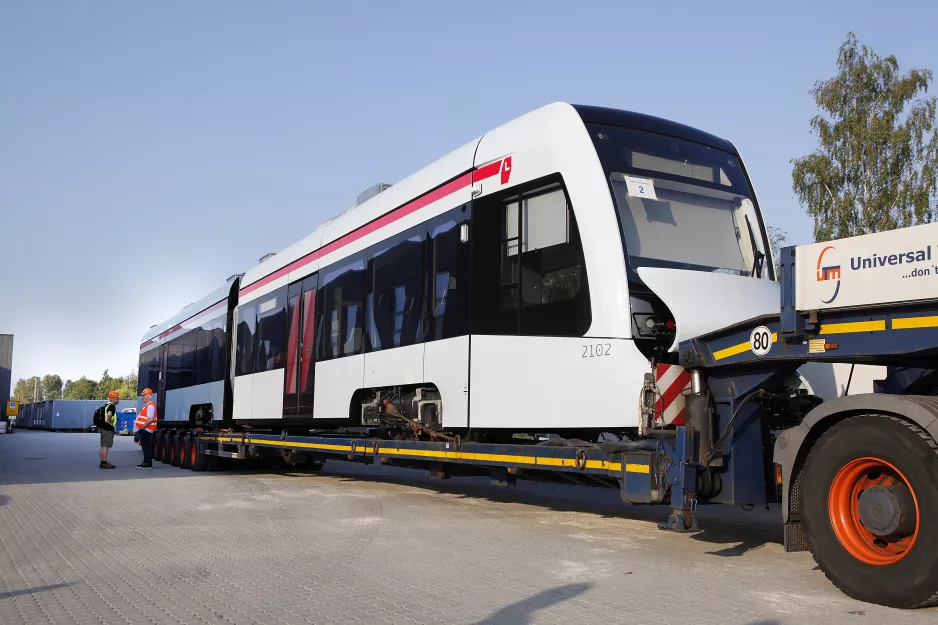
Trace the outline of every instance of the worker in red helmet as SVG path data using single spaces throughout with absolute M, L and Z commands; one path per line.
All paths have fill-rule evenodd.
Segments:
M 108 462 L 108 453 L 113 444 L 116 428 L 116 406 L 119 402 L 120 396 L 118 391 L 112 389 L 107 396 L 108 400 L 106 404 L 95 411 L 94 420 L 93 422 L 98 429 L 100 437 L 100 452 L 99 450 L 100 461 L 99 468 L 104 469 L 113 469 L 116 467 Z
M 140 444 L 144 455 L 143 462 L 136 467 L 146 469 L 152 469 L 153 437 L 157 427 L 157 408 L 152 398 L 153 392 L 150 388 L 145 388 L 141 393 L 144 405 L 137 417 L 135 423 L 135 428 L 138 434 Z

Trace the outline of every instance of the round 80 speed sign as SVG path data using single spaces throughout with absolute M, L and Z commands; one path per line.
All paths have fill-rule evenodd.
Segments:
M 750 350 L 758 356 L 764 356 L 770 351 L 773 343 L 771 330 L 764 326 L 757 326 L 752 332 L 750 336 Z

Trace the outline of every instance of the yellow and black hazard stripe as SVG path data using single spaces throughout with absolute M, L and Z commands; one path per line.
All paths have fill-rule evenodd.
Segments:
M 818 339 L 827 335 L 836 335 L 883 332 L 889 330 L 904 330 L 933 328 L 938 327 L 938 315 L 900 317 L 873 319 L 858 321 L 821 323 L 817 332 Z M 744 341 L 712 352 L 714 361 L 719 361 L 751 351 L 750 341 Z M 778 341 L 778 335 L 776 331 L 771 334 L 773 344 Z

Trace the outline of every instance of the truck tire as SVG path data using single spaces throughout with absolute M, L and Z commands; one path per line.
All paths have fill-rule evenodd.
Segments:
M 197 438 L 193 438 L 190 442 L 190 456 L 192 460 L 191 465 L 191 471 L 203 472 L 209 469 L 210 461 L 210 456 L 200 453 L 199 446 Z
M 179 465 L 181 469 L 187 470 L 191 468 L 191 461 L 190 448 L 192 436 L 187 434 L 180 436 L 179 442 L 180 454 L 179 453 L 180 461 Z
M 922 428 L 896 417 L 881 415 L 865 415 L 847 418 L 824 433 L 810 451 L 805 464 L 801 493 L 804 529 L 809 548 L 819 566 L 831 582 L 849 596 L 863 601 L 899 608 L 914 608 L 938 603 L 938 531 L 934 530 L 938 520 L 938 444 Z
M 157 431 L 153 437 L 153 447 L 152 461 L 162 461 L 164 451 L 162 442 L 164 433 L 163 431 Z
M 167 432 L 167 433 L 163 440 L 164 446 L 164 450 L 162 462 L 166 464 L 172 465 L 175 446 L 174 448 L 175 439 L 174 432 Z
M 165 431 L 160 440 L 160 444 L 162 449 L 161 462 L 167 464 L 171 464 L 172 444 L 173 437 L 171 431 Z
M 184 438 L 181 433 L 171 437 L 169 443 L 171 450 L 171 456 L 170 465 L 178 468 L 180 465 L 183 453 L 183 442 Z

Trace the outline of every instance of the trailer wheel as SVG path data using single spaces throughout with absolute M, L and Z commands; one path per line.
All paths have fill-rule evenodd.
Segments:
M 165 450 L 163 458 L 163 462 L 170 465 L 174 465 L 175 447 L 175 437 L 174 433 L 168 433 L 165 442 Z
M 169 441 L 170 452 L 171 458 L 170 462 L 171 466 L 179 467 L 182 459 L 182 445 L 183 437 L 180 433 L 171 437 Z
M 172 438 L 172 433 L 166 430 L 160 440 L 161 451 L 161 462 L 168 464 L 171 464 L 172 444 L 171 446 Z
M 804 528 L 809 548 L 819 566 L 832 583 L 848 595 L 860 600 L 900 608 L 918 607 L 938 603 L 938 530 L 938 445 L 922 428 L 894 417 L 866 415 L 846 419 L 825 432 L 811 450 L 806 461 L 801 491 Z
M 198 439 L 194 437 L 190 442 L 191 470 L 199 472 L 203 472 L 209 469 L 210 460 L 210 456 L 200 453 Z
M 164 462 L 171 465 L 174 460 L 174 447 L 176 434 L 174 430 L 167 433 L 165 440 Z
M 162 441 L 164 432 L 158 431 L 153 438 L 153 448 L 152 461 L 162 461 L 164 451 Z
M 189 434 L 180 436 L 179 443 L 179 447 L 180 451 L 179 455 L 180 461 L 179 465 L 181 469 L 187 470 L 191 468 L 190 442 L 192 438 Z

